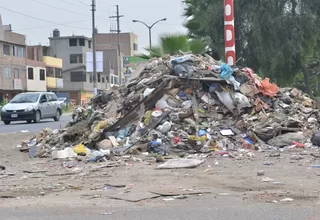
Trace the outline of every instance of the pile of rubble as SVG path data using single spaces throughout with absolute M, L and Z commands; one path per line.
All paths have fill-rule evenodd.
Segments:
M 280 88 L 269 82 L 269 78 L 262 79 L 249 68 L 232 67 L 220 61 L 216 61 L 209 56 L 187 54 L 175 57 L 168 56 L 151 60 L 148 64 L 138 67 L 134 73 L 136 77 L 126 85 L 98 95 L 91 100 L 86 106 L 75 108 L 73 115 L 73 120 L 64 129 L 51 131 L 46 129 L 31 140 L 22 144 L 19 149 L 29 151 L 30 157 L 44 157 L 63 158 L 74 157 L 78 155 L 88 156 L 88 161 L 99 161 L 103 159 L 111 159 L 113 155 L 126 153 L 137 154 L 144 152 L 159 155 L 175 154 L 181 156 L 194 153 L 204 153 L 214 151 L 221 155 L 245 149 L 254 150 L 287 147 L 305 147 L 312 146 L 310 139 L 319 127 L 317 103 L 304 93 L 294 88 Z M 313 143 L 317 144 L 317 137 L 313 137 Z

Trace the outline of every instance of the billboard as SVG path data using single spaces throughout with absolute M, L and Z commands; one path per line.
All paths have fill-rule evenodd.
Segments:
M 101 51 L 97 51 L 96 54 L 96 71 L 99 72 L 103 72 L 103 52 Z M 93 72 L 93 52 L 87 52 L 86 55 L 86 71 L 89 72 Z
M 145 63 L 149 61 L 148 60 L 137 56 L 124 56 L 123 59 L 123 66 L 126 70 L 128 68 L 135 69 L 136 66 L 141 63 Z

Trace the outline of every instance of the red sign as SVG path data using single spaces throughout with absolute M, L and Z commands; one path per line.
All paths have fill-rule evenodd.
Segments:
M 225 49 L 225 62 L 229 64 L 230 65 L 235 65 L 236 61 L 235 48 L 235 40 L 234 21 L 234 0 L 224 0 L 224 26 Z

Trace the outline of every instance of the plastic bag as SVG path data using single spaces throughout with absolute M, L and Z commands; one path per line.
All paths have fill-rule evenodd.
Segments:
M 171 127 L 172 126 L 170 122 L 167 121 L 163 124 L 158 126 L 157 129 L 159 131 L 164 134 L 170 131 Z
M 156 88 L 146 88 L 143 94 L 145 98 L 146 97 L 149 96 L 155 89 Z
M 239 110 L 244 108 L 247 107 L 251 107 L 252 105 L 250 103 L 249 99 L 244 95 L 240 93 L 235 93 L 235 99 L 237 100 L 238 104 L 238 108 Z
M 167 100 L 168 96 L 166 95 L 165 95 L 159 100 L 158 101 L 155 106 L 155 107 L 162 110 L 162 109 L 171 108 L 167 102 Z
M 232 76 L 233 72 L 232 68 L 227 64 L 223 63 L 221 66 L 221 72 L 220 77 L 223 79 L 228 79 Z
M 86 147 L 82 144 L 80 144 L 75 147 L 73 149 L 74 152 L 79 155 L 80 154 L 87 154 L 87 152 Z
M 192 106 L 192 101 L 190 100 L 186 100 L 188 101 L 184 101 L 181 105 L 181 108 L 186 110 L 191 108 Z
M 279 91 L 279 87 L 273 83 L 270 83 L 270 79 L 269 78 L 265 78 L 265 79 L 261 81 L 261 85 L 260 90 L 261 91 L 263 95 L 267 96 L 272 97 L 276 96 Z

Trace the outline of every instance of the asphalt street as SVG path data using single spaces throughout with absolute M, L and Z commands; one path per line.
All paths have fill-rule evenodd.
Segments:
M 67 219 L 82 220 L 105 220 L 109 219 L 126 220 L 213 220 L 211 219 L 220 220 L 320 220 L 319 204 L 309 205 L 311 204 L 296 204 L 297 202 L 290 204 L 280 204 L 256 203 L 242 200 L 242 198 L 236 197 L 215 198 L 211 195 L 202 198 L 179 201 L 162 202 L 162 205 L 150 205 L 142 203 L 139 205 L 128 203 L 120 207 L 114 208 L 111 200 L 103 200 L 104 205 L 95 204 L 95 202 L 79 207 L 75 207 L 78 201 L 74 201 L 74 204 L 70 204 L 60 208 L 59 205 L 51 205 L 43 206 L 40 203 L 36 206 L 20 207 L 1 208 L 1 215 L 4 220 L 63 220 Z
M 1 120 L 0 125 L 0 133 L 9 133 L 28 132 L 38 132 L 42 130 L 44 128 L 58 129 L 63 127 L 72 119 L 70 114 L 67 115 L 62 115 L 60 121 L 56 122 L 52 119 L 47 119 L 43 120 L 42 119 L 40 123 L 31 123 L 29 124 L 24 121 L 18 122 L 13 122 L 9 125 L 5 125 Z

